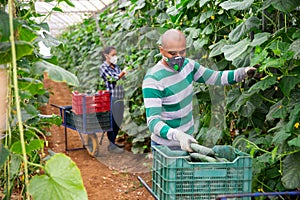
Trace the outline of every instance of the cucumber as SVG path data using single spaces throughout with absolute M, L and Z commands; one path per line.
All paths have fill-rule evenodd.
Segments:
M 215 157 L 215 159 L 219 162 L 231 162 L 229 161 L 225 158 Z
M 190 155 L 193 160 L 193 161 L 204 162 L 217 162 L 217 161 L 216 159 L 209 156 L 198 153 L 190 153 Z
M 216 156 L 214 151 L 213 150 L 213 149 L 194 143 L 191 143 L 190 148 L 191 146 L 191 148 L 194 152 L 209 156 Z

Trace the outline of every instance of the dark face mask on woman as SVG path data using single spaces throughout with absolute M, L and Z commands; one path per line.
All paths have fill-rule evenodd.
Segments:
M 183 65 L 185 58 L 181 56 L 177 56 L 170 58 L 164 57 L 164 59 L 172 70 L 173 68 L 174 70 L 179 72 L 181 69 Z

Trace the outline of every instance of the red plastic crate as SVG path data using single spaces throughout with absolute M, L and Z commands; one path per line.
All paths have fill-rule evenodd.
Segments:
M 84 93 L 78 93 L 77 91 L 73 91 L 72 94 L 72 111 L 76 114 L 83 114 L 83 106 L 85 106 L 86 113 L 105 112 L 109 111 L 110 109 L 110 95 L 109 91 L 101 90 L 96 93 L 97 94 L 88 95 Z M 85 105 L 84 104 L 84 98 L 85 100 Z

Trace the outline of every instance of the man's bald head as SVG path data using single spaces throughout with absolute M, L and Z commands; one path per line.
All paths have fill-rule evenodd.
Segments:
M 174 44 L 175 44 L 179 45 L 184 43 L 185 46 L 186 40 L 186 39 L 184 35 L 181 31 L 175 29 L 171 29 L 167 31 L 162 35 L 162 37 L 161 44 L 163 48 L 173 48 Z

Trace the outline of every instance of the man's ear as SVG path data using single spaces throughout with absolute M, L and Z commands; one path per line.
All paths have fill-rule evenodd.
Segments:
M 163 47 L 161 46 L 159 46 L 159 49 L 162 56 L 164 53 Z

